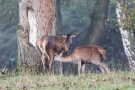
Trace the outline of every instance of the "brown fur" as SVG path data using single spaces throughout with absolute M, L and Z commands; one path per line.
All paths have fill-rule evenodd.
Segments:
M 51 71 L 51 68 L 54 55 L 58 55 L 59 54 L 63 51 L 67 52 L 68 50 L 68 48 L 67 43 L 65 39 L 57 36 L 45 35 L 37 40 L 37 45 L 41 55 L 41 59 L 43 64 L 44 69 L 44 71 L 46 67 L 49 67 L 49 71 Z
M 106 53 L 104 49 L 103 49 L 99 46 L 94 45 L 93 47 L 97 47 L 98 50 L 101 54 L 103 59 L 106 59 Z
M 102 71 L 104 73 L 108 73 L 110 72 L 108 68 L 108 65 L 105 64 L 101 61 L 106 58 L 105 50 L 98 46 L 94 45 L 95 46 L 86 46 L 76 47 L 70 54 L 66 55 L 64 55 L 60 56 L 60 55 L 55 57 L 54 59 L 55 61 L 68 62 L 72 62 L 78 64 L 78 72 L 80 75 L 80 71 L 83 65 L 83 64 L 92 62 L 94 64 L 98 65 Z

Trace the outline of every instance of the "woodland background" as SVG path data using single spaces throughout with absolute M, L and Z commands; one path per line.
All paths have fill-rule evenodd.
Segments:
M 19 13 L 18 8 L 19 10 L 18 3 L 19 3 L 18 0 L 0 0 L 0 68 L 2 68 L 6 65 L 11 72 L 16 66 L 17 62 L 17 38 L 16 33 L 18 22 Z M 79 46 L 78 45 L 86 33 L 86 30 L 88 30 L 88 28 L 91 22 L 90 14 L 93 13 L 95 0 L 61 0 L 61 4 L 62 24 L 62 31 L 60 32 L 72 33 L 79 32 L 79 35 L 75 38 L 73 40 L 73 47 Z M 125 54 L 124 50 L 120 33 L 117 21 L 116 12 L 116 5 L 115 0 L 110 0 L 110 2 L 108 12 L 108 17 L 106 27 L 103 36 L 100 41 L 99 46 L 100 46 L 106 50 L 107 57 L 105 61 L 104 59 L 104 62 L 108 63 L 111 70 L 125 70 L 129 69 L 128 61 Z M 94 64 L 91 68 L 95 68 Z

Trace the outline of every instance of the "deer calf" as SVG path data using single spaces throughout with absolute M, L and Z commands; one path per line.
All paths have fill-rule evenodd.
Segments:
M 98 46 L 94 45 L 95 46 L 84 46 L 76 47 L 71 53 L 66 55 L 65 53 L 63 56 L 61 52 L 61 54 L 54 57 L 55 62 L 56 61 L 65 62 L 69 62 L 73 63 L 78 64 L 78 74 L 80 74 L 81 70 L 82 68 L 83 70 L 83 66 L 84 64 L 92 62 L 93 64 L 98 65 L 102 72 L 103 73 L 109 73 L 110 71 L 107 64 L 103 63 L 102 60 L 106 58 L 106 54 L 105 50 Z

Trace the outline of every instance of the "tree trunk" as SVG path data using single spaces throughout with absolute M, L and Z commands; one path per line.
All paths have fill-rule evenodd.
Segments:
M 91 45 L 98 44 L 99 40 L 100 42 L 100 38 L 101 38 L 105 28 L 105 21 L 107 17 L 108 10 L 109 0 L 97 0 L 95 7 L 95 9 L 92 14 L 91 17 L 91 24 L 85 36 L 80 44 L 81 46 L 86 45 Z
M 41 71 L 42 69 L 42 65 L 40 55 L 38 51 L 35 47 L 36 47 L 36 42 L 38 38 L 48 34 L 52 35 L 56 35 L 56 31 L 58 30 L 57 20 L 56 2 L 56 0 L 20 0 L 19 5 L 19 24 L 17 32 L 18 42 L 18 67 L 21 73 L 22 72 L 29 72 L 36 73 Z
M 61 9 L 61 5 L 60 1 L 62 0 L 56 0 L 56 5 L 57 19 L 57 23 L 56 21 L 57 28 L 56 35 L 60 35 L 62 27 L 62 17 L 60 7 Z M 62 68 L 62 63 L 60 62 L 54 62 L 53 67 L 54 69 L 54 73 L 57 74 L 62 74 L 62 70 L 61 66 Z
M 123 45 L 126 55 L 128 59 L 131 70 L 135 71 L 135 46 L 134 48 L 135 44 L 135 38 L 133 32 L 133 30 L 130 31 L 125 29 L 124 26 L 125 28 L 124 24 L 121 19 L 123 19 L 121 18 L 125 19 L 125 16 L 123 12 L 122 11 L 122 7 L 120 3 L 118 1 L 116 11 L 117 18 L 119 25 L 120 32 L 122 37 Z

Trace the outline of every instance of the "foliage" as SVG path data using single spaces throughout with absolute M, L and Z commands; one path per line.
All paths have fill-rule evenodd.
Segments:
M 78 0 L 80 1 L 74 0 L 76 1 L 70 0 L 72 1 L 68 0 L 62 0 L 61 5 L 62 20 L 63 30 L 66 31 L 68 32 L 66 33 L 76 32 L 84 30 L 88 30 L 87 29 L 90 24 L 90 20 L 91 22 L 90 18 L 89 18 L 92 13 L 93 10 L 96 2 L 94 1 L 96 0 Z
M 104 34 L 102 40 L 101 38 L 100 46 L 104 48 L 106 51 L 107 58 L 106 58 L 105 62 L 108 62 L 108 64 L 111 70 L 115 69 L 116 70 L 127 70 L 129 69 L 128 64 L 129 66 L 128 61 L 126 57 L 126 53 L 125 55 L 124 49 L 122 44 L 121 35 L 119 30 L 119 26 L 117 21 L 116 12 L 116 0 L 111 0 L 110 3 L 108 11 L 108 18 L 106 22 L 106 26 Z
M 7 65 L 10 69 L 13 68 L 12 63 L 16 63 L 15 62 L 17 59 L 17 52 L 16 27 L 18 28 L 22 28 L 19 26 L 18 25 L 17 27 L 18 20 L 18 1 L 20 0 L 0 0 L 0 13 L 1 11 L 0 18 L 1 19 L 0 26 L 0 67 Z M 78 43 L 84 35 L 89 26 L 91 21 L 90 16 L 93 11 L 95 7 L 96 0 L 61 0 L 61 8 L 62 18 L 63 30 L 67 33 L 71 33 L 75 32 L 82 31 L 78 38 L 78 39 L 74 38 L 77 40 L 73 42 L 73 43 L 78 44 Z M 120 60 L 122 61 L 123 59 L 119 57 L 120 55 L 118 54 L 122 53 L 121 55 L 123 55 L 123 50 L 121 38 L 119 32 L 117 23 L 117 19 L 115 15 L 115 7 L 112 5 L 116 4 L 116 1 L 118 0 L 110 0 L 110 4 L 109 7 L 110 9 L 108 13 L 109 19 L 108 19 L 106 28 L 105 33 L 101 42 L 103 47 L 107 52 L 108 62 L 110 59 L 113 64 L 119 63 L 114 61 L 115 60 Z M 128 25 L 132 24 L 130 27 L 133 27 L 133 24 L 135 24 L 130 22 L 135 22 L 134 18 L 134 10 L 134 9 L 129 10 L 129 9 L 125 11 L 129 11 L 133 11 L 133 12 L 129 12 L 125 15 L 130 15 L 131 13 L 130 19 L 131 17 L 133 18 L 129 20 L 130 21 L 126 20 L 123 22 L 127 22 L 127 21 L 131 24 L 126 24 Z M 133 4 L 129 3 L 127 8 L 133 8 L 128 6 L 132 5 Z M 125 58 L 124 56 L 124 61 L 126 61 Z M 113 51 L 112 49 L 113 47 Z
M 8 89 L 9 90 L 134 90 L 135 88 L 135 73 L 131 72 L 112 72 L 109 74 L 104 75 L 102 74 L 84 74 L 77 76 L 70 75 L 68 76 L 63 76 L 45 75 L 42 74 L 38 75 L 29 75 L 31 74 L 25 75 L 21 75 L 13 76 L 15 75 L 5 76 L 0 77 L 0 88 L 4 90 Z
M 122 8 L 121 16 L 124 16 L 119 19 L 121 19 L 121 23 L 123 23 L 125 27 L 125 29 L 130 30 L 135 30 L 135 0 L 119 0 L 119 3 L 121 3 L 121 10 Z M 116 6 L 117 8 L 117 3 Z
M 1 12 L 0 16 L 1 22 L 0 23 L 1 29 L 0 30 L 3 31 L 7 30 L 7 26 L 9 29 L 9 27 L 13 27 L 11 26 L 18 23 L 18 2 L 17 4 L 18 0 L 0 0 L 0 12 Z
M 1 53 L 0 58 L 0 68 L 6 65 L 8 68 L 9 66 L 11 70 L 12 68 L 16 66 L 11 64 L 14 63 L 15 63 L 17 55 L 17 43 L 16 32 L 16 28 L 18 21 L 18 0 L 0 0 L 0 21 L 1 19 L 0 24 L 0 55 Z

